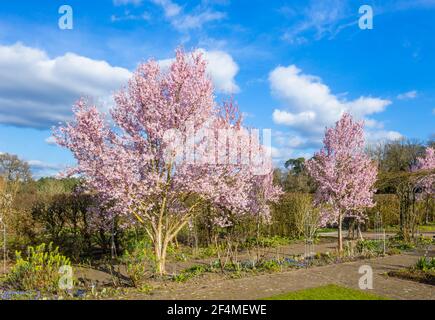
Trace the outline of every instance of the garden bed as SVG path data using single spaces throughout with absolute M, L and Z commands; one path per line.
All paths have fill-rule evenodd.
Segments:
M 397 277 L 402 279 L 414 281 L 431 285 L 435 285 L 435 257 L 429 257 L 425 255 L 419 259 L 415 265 L 409 268 L 395 271 L 391 271 L 387 274 L 390 276 Z
M 421 270 L 405 269 L 401 269 L 403 270 L 392 271 L 388 272 L 388 275 L 394 277 L 401 278 L 401 279 L 414 281 L 431 285 L 435 285 L 435 272 L 426 272 Z
M 388 300 L 387 298 L 383 297 L 359 290 L 353 289 L 332 284 L 329 285 L 313 288 L 291 292 L 274 296 L 264 299 L 265 300 Z

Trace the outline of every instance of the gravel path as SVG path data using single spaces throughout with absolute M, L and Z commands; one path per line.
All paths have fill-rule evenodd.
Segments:
M 405 268 L 415 264 L 418 258 L 422 256 L 422 252 L 409 252 L 404 254 L 325 266 L 302 269 L 252 276 L 248 276 L 238 279 L 229 279 L 217 274 L 208 274 L 183 283 L 171 283 L 155 290 L 150 294 L 144 294 L 132 291 L 125 296 L 117 297 L 123 299 L 165 299 L 169 300 L 198 299 L 223 300 L 232 299 L 259 299 L 292 291 L 316 287 L 328 284 L 335 284 L 358 289 L 358 281 L 361 276 L 358 272 L 360 266 L 367 265 L 372 266 L 374 278 L 372 292 L 376 294 L 394 299 L 420 299 L 435 300 L 435 286 L 428 285 L 386 276 L 385 272 Z M 264 254 L 271 257 L 292 255 L 305 253 L 305 243 L 295 243 L 290 245 L 268 250 Z M 335 251 L 336 242 L 330 238 L 324 240 L 313 249 L 317 252 Z M 168 272 L 176 271 L 194 263 L 208 263 L 207 259 L 187 262 L 175 265 L 169 265 Z M 105 272 L 93 270 L 92 278 L 99 278 L 103 282 L 110 281 L 110 276 Z M 433 249 L 429 252 L 429 256 L 435 256 L 435 250 Z
M 129 295 L 129 299 L 172 299 L 176 300 L 191 299 L 209 299 L 213 300 L 236 299 L 258 299 L 297 290 L 315 287 L 332 283 L 358 289 L 358 281 L 361 276 L 358 272 L 360 265 L 368 265 L 372 267 L 374 276 L 372 292 L 387 297 L 395 299 L 418 299 L 435 300 L 435 287 L 411 281 L 403 280 L 385 276 L 385 272 L 404 268 L 414 264 L 419 256 L 416 252 L 379 258 L 306 269 L 293 270 L 284 272 L 246 277 L 239 279 L 214 280 L 206 279 L 200 279 L 194 283 L 189 282 L 181 284 L 169 289 L 161 289 L 156 291 L 151 295 Z

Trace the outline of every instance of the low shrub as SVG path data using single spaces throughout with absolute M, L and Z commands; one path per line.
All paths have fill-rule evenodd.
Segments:
M 424 272 L 431 271 L 435 272 L 435 259 L 433 256 L 432 258 L 426 257 L 421 257 L 417 262 L 415 266 L 416 269 L 424 271 Z
M 194 252 L 194 256 L 201 259 L 206 258 L 213 257 L 217 256 L 217 250 L 215 246 L 206 246 L 208 247 L 199 248 Z
M 177 282 L 184 282 L 190 279 L 200 275 L 208 271 L 209 271 L 209 267 L 208 267 L 204 265 L 195 265 L 191 267 L 184 270 L 178 274 L 173 276 L 173 280 Z
M 60 271 L 62 266 L 67 266 L 71 267 L 70 259 L 60 254 L 58 247 L 53 248 L 52 242 L 48 245 L 44 244 L 35 247 L 29 246 L 27 250 L 27 256 L 23 257 L 22 253 L 18 251 L 16 253 L 16 262 L 12 269 L 8 275 L 6 281 L 7 285 L 17 290 L 30 291 L 38 290 L 43 292 L 56 293 L 60 291 L 60 280 L 63 275 Z
M 242 247 L 245 248 L 252 248 L 257 246 L 265 248 L 275 248 L 281 246 L 290 244 L 291 240 L 290 238 L 279 236 L 274 236 L 272 237 L 258 237 L 260 238 L 254 237 L 248 238 L 245 242 Z
M 422 236 L 419 236 L 416 240 L 416 241 L 417 246 L 426 247 L 424 246 L 429 246 L 435 244 L 435 238 L 431 238 Z
M 403 251 L 415 249 L 415 244 L 411 242 L 398 238 L 395 238 L 390 241 L 389 245 L 393 248 L 399 249 L 399 250 Z
M 270 260 L 266 260 L 261 262 L 257 267 L 257 268 L 261 270 L 268 271 L 276 272 L 282 270 L 282 262 L 281 262 L 277 260 L 274 259 Z
M 373 240 L 359 240 L 357 243 L 357 251 L 363 255 L 373 255 L 380 254 L 383 250 L 383 244 L 381 241 Z
M 131 282 L 134 287 L 139 287 L 143 285 L 143 281 L 149 271 L 154 270 L 155 257 L 148 239 L 143 239 L 138 241 L 130 241 L 128 244 L 128 249 L 125 250 L 121 258 L 122 263 L 124 263 L 126 270 Z
M 394 255 L 401 254 L 402 251 L 398 248 L 397 248 L 391 247 L 393 248 L 388 248 L 387 252 L 385 252 L 389 255 Z

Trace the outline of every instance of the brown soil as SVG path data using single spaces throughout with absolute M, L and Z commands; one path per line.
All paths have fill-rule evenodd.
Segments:
M 170 280 L 153 279 L 147 280 L 147 285 L 153 288 L 151 293 L 144 293 L 137 289 L 131 287 L 126 289 L 124 294 L 114 295 L 112 299 L 172 299 L 176 300 L 191 299 L 209 299 L 214 300 L 237 299 L 259 299 L 296 290 L 316 287 L 328 284 L 336 284 L 358 289 L 358 281 L 361 276 L 358 272 L 360 265 L 369 265 L 373 268 L 374 286 L 373 293 L 395 299 L 435 299 L 435 287 L 430 285 L 395 277 L 389 277 L 387 274 L 408 268 L 416 263 L 422 252 L 409 252 L 404 254 L 316 267 L 312 267 L 305 269 L 286 269 L 281 272 L 256 274 L 252 273 L 244 275 L 240 278 L 232 278 L 232 274 L 212 273 L 206 273 L 182 283 L 178 283 Z M 87 284 L 95 284 L 99 286 L 106 286 L 120 285 L 114 282 L 121 281 L 123 286 L 129 285 L 125 267 L 116 265 L 114 272 L 104 268 L 76 267 L 75 272 L 75 277 L 87 279 Z M 305 243 L 297 243 L 277 248 L 264 249 L 261 254 L 268 258 L 280 256 L 281 257 L 303 254 L 305 250 Z M 168 273 L 176 273 L 193 265 L 208 264 L 216 258 L 207 258 L 183 262 L 173 261 L 168 264 Z M 315 252 L 331 252 L 335 250 L 336 242 L 332 239 L 324 239 L 321 243 L 315 246 Z M 254 253 L 242 252 L 239 256 L 239 260 L 247 259 Z M 429 251 L 429 256 L 435 255 L 435 250 Z
M 434 286 L 435 286 L 435 272 L 425 272 L 420 270 L 410 269 L 404 269 L 402 270 L 392 271 L 388 272 L 388 275 L 394 277 L 401 278 L 401 279 L 414 281 L 427 284 Z
M 358 281 L 361 276 L 358 272 L 360 265 L 369 265 L 373 268 L 374 286 L 373 293 L 393 299 L 435 299 L 435 287 L 430 285 L 387 276 L 388 273 L 410 267 L 416 263 L 422 252 L 409 252 L 404 254 L 356 261 L 303 269 L 286 269 L 281 272 L 269 273 L 245 274 L 239 278 L 234 278 L 234 275 L 218 273 L 206 273 L 182 283 L 166 280 L 151 279 L 146 283 L 154 289 L 148 294 L 142 293 L 133 288 L 127 290 L 126 294 L 113 297 L 117 299 L 167 299 L 171 300 L 198 299 L 224 300 L 229 299 L 259 299 L 296 290 L 304 289 L 329 284 L 336 284 L 358 289 Z M 277 252 L 282 256 L 299 254 L 304 253 L 304 243 L 298 243 L 276 249 L 267 250 L 265 254 L 275 258 Z M 169 264 L 176 270 L 180 270 L 194 264 L 209 263 L 207 259 Z M 320 252 L 332 251 L 335 247 L 335 242 L 326 242 L 316 246 L 315 251 Z M 435 251 L 433 249 L 428 255 L 435 255 Z M 87 276 L 91 276 L 88 269 Z

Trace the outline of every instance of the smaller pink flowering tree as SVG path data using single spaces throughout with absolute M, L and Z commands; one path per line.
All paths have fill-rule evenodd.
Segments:
M 345 113 L 333 128 L 327 128 L 323 141 L 324 145 L 320 151 L 316 153 L 312 159 L 308 160 L 306 166 L 309 173 L 317 183 L 316 203 L 324 205 L 321 216 L 321 224 L 332 223 L 338 223 L 338 250 L 343 251 L 342 226 L 344 217 L 351 216 L 361 221 L 365 220 L 364 208 L 374 206 L 373 195 L 375 191 L 374 186 L 377 175 L 377 167 L 364 151 L 364 122 L 355 122 L 350 114 Z
M 215 143 L 218 148 L 218 153 L 222 154 L 222 149 L 225 158 L 224 162 L 237 163 L 237 166 L 233 166 L 245 179 L 245 184 L 241 190 L 236 194 L 231 195 L 227 194 L 222 198 L 215 201 L 215 224 L 221 227 L 227 227 L 232 226 L 235 222 L 248 216 L 256 219 L 258 232 L 260 223 L 269 223 L 271 220 L 270 204 L 278 201 L 283 192 L 281 188 L 273 183 L 273 166 L 271 154 L 271 149 L 260 143 L 259 134 L 258 130 L 248 129 L 242 126 L 243 120 L 238 108 L 231 100 L 223 104 L 222 108 L 220 108 L 218 117 L 219 127 L 227 131 L 228 134 L 227 139 L 222 139 L 221 135 L 216 137 Z M 243 197 L 245 206 L 236 208 L 227 201 L 233 197 Z M 233 146 L 231 151 L 227 146 Z
M 425 151 L 425 156 L 417 159 L 417 169 L 422 170 L 427 170 L 429 171 L 435 169 L 435 148 L 433 147 L 427 147 Z
M 425 202 L 426 208 L 426 223 L 429 222 L 430 210 L 430 201 L 434 198 L 435 192 L 435 147 L 427 147 L 425 151 L 425 156 L 417 159 L 417 164 L 414 171 L 423 171 L 428 172 L 417 182 L 417 186 L 422 189 L 421 196 Z

